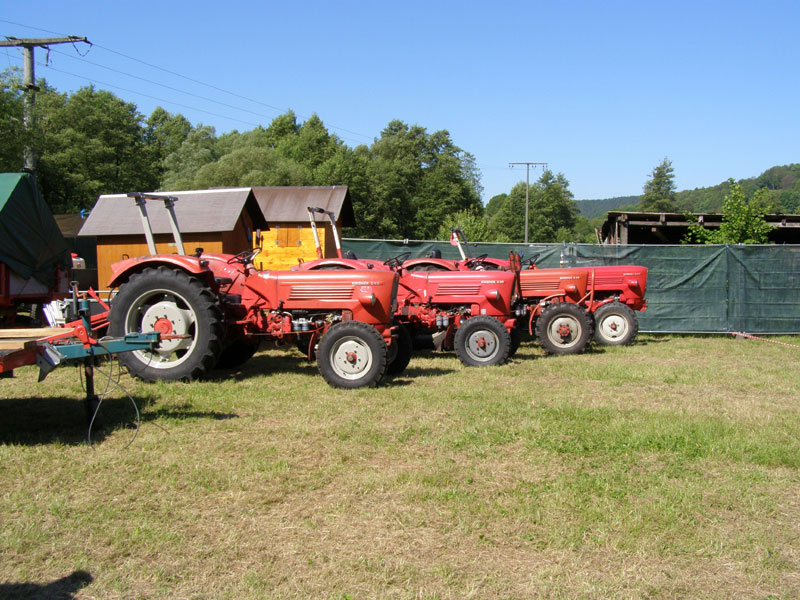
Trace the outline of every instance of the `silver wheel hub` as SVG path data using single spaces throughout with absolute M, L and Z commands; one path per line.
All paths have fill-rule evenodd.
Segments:
M 493 357 L 497 351 L 499 343 L 497 336 L 492 332 L 488 330 L 477 330 L 468 337 L 466 341 L 468 352 L 477 360 L 487 360 Z
M 627 320 L 618 314 L 610 314 L 601 319 L 598 329 L 603 337 L 610 340 L 615 340 L 623 337 L 627 334 L 628 328 Z
M 359 338 L 355 337 L 345 337 L 335 343 L 331 351 L 331 363 L 334 369 L 339 376 L 345 379 L 353 380 L 358 379 L 367 373 L 370 369 L 373 363 L 373 358 L 371 350 L 365 342 Z
M 548 328 L 548 336 L 553 343 L 565 348 L 571 347 L 577 343 L 580 337 L 581 327 L 580 323 L 572 317 L 568 316 L 561 316 L 553 319 Z
M 151 350 L 138 350 L 131 353 L 138 359 L 152 368 L 173 368 L 188 358 L 197 341 L 196 325 L 197 317 L 182 297 L 168 290 L 154 290 L 143 294 L 131 305 L 126 317 L 126 332 L 145 332 L 156 331 L 167 337 Z

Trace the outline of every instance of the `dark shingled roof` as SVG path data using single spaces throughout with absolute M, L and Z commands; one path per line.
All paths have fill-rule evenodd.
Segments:
M 285 222 L 308 222 L 308 217 L 307 207 L 318 207 L 332 212 L 337 219 L 341 219 L 341 226 L 348 227 L 355 226 L 355 218 L 352 203 L 347 186 L 310 186 L 300 187 L 278 186 L 252 188 L 254 194 L 267 222 L 274 224 Z
M 255 228 L 269 229 L 251 188 L 231 188 L 200 191 L 154 192 L 158 195 L 178 197 L 178 201 L 174 205 L 177 221 L 182 233 L 220 232 L 233 230 L 244 209 L 249 214 Z M 140 212 L 133 198 L 129 198 L 126 194 L 101 195 L 79 232 L 78 236 L 97 236 L 143 234 Z M 147 203 L 147 212 L 154 234 L 171 233 L 168 213 L 163 202 L 150 199 Z

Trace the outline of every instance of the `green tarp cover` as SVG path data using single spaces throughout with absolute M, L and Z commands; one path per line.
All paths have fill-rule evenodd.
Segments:
M 33 278 L 50 287 L 56 284 L 56 267 L 60 264 L 65 265 L 68 257 L 66 243 L 49 208 L 39 193 L 32 175 L 16 173 L 1 173 L 0 178 L 0 262 L 4 263 L 23 280 Z
M 682 245 L 678 246 L 558 244 L 509 244 L 479 243 L 470 246 L 473 255 L 483 254 L 504 259 L 510 250 L 522 253 L 524 259 L 537 255 L 536 263 L 541 267 L 635 264 L 649 268 L 646 296 L 649 303 L 645 312 L 638 314 L 641 331 L 697 333 L 701 332 L 800 333 L 800 245 Z M 424 256 L 437 247 L 444 258 L 460 259 L 457 248 L 446 242 L 357 240 L 345 239 L 342 246 L 362 258 L 385 259 L 403 252 L 411 252 L 413 257 Z

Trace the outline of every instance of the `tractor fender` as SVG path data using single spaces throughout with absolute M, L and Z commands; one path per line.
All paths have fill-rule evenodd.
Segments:
M 146 268 L 152 268 L 163 266 L 184 271 L 190 274 L 205 277 L 210 277 L 211 273 L 201 260 L 194 256 L 178 255 L 168 255 L 153 255 L 126 259 L 111 265 L 112 276 L 108 284 L 109 289 L 113 289 L 128 280 L 132 275 L 140 272 Z

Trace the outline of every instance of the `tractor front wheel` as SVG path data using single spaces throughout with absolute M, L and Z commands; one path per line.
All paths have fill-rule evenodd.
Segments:
M 617 301 L 613 301 L 598 308 L 594 313 L 595 325 L 594 340 L 601 345 L 629 345 L 638 333 L 638 320 L 633 310 L 628 306 Z
M 504 363 L 509 355 L 511 347 L 511 337 L 507 329 L 499 320 L 492 317 L 482 315 L 469 318 L 463 322 L 455 334 L 454 344 L 457 355 L 463 364 L 470 366 L 481 366 L 498 365 Z
M 363 387 L 375 387 L 386 373 L 388 349 L 380 333 L 371 325 L 358 321 L 347 321 L 334 324 L 320 339 L 317 355 L 318 368 L 325 381 L 333 387 L 353 389 Z
M 545 308 L 537 319 L 535 330 L 537 341 L 548 354 L 577 354 L 583 352 L 587 346 L 591 337 L 592 329 L 591 321 L 587 313 L 583 308 L 576 304 L 565 302 L 552 303 Z
M 140 273 L 132 275 L 128 281 L 122 285 L 113 301 L 109 317 L 109 335 L 120 338 L 128 333 L 159 331 L 163 337 L 158 345 L 151 349 L 119 353 L 119 359 L 132 375 L 146 381 L 165 380 L 192 380 L 203 376 L 214 367 L 221 351 L 222 328 L 220 312 L 216 305 L 214 295 L 206 284 L 184 271 L 163 267 L 147 268 Z

